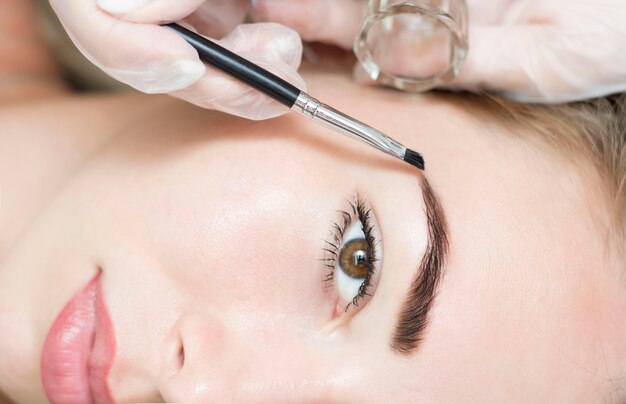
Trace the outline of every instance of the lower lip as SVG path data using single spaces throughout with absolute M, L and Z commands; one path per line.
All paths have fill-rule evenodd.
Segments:
M 49 331 L 43 346 L 41 365 L 44 389 L 49 401 L 56 404 L 75 403 L 109 403 L 113 400 L 106 381 L 113 361 L 115 343 L 112 323 L 105 304 L 102 291 L 101 274 L 99 273 L 84 287 L 76 293 L 57 317 Z

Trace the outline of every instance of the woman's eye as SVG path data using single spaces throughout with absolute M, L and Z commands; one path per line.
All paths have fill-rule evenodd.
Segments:
M 373 294 L 378 282 L 381 251 L 379 237 L 375 236 L 378 230 L 375 226 L 375 220 L 371 210 L 361 198 L 357 197 L 355 203 L 350 203 L 349 211 L 340 211 L 341 219 L 338 223 L 333 223 L 333 231 L 332 240 L 326 241 L 325 256 L 325 261 L 327 269 L 326 281 L 333 294 L 335 301 L 335 312 L 339 315 L 354 307 L 362 307 Z

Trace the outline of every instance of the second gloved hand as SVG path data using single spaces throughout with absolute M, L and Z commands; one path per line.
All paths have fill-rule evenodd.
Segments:
M 626 0 L 466 0 L 469 14 L 469 54 L 461 73 L 449 86 L 462 89 L 495 91 L 515 100 L 533 102 L 564 102 L 596 97 L 626 91 Z M 253 14 L 257 20 L 278 22 L 296 29 L 305 40 L 325 42 L 351 49 L 366 11 L 368 0 L 253 0 Z M 386 65 L 394 66 L 397 74 L 411 76 L 417 64 L 424 63 L 424 55 L 407 54 L 412 39 L 399 37 L 390 51 L 386 52 Z
M 145 93 L 168 93 L 202 107 L 217 110 L 255 120 L 270 118 L 288 112 L 287 108 L 225 74 L 203 64 L 194 48 L 173 31 L 158 24 L 183 19 L 201 34 L 214 38 L 223 38 L 215 42 L 261 66 L 304 90 L 306 86 L 297 71 L 301 61 L 302 45 L 299 35 L 291 29 L 275 23 L 247 24 L 240 25 L 246 14 L 249 2 L 243 0 L 49 0 L 72 40 L 88 59 L 114 78 Z

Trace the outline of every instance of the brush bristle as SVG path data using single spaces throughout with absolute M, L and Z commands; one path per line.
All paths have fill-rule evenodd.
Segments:
M 425 163 L 423 157 L 418 153 L 410 149 L 407 149 L 404 156 L 403 160 L 408 163 L 416 167 L 421 170 L 425 170 Z

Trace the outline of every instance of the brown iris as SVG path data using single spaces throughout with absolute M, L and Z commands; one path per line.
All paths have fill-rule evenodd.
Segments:
M 368 273 L 368 242 L 364 239 L 356 239 L 350 241 L 345 244 L 340 253 L 339 259 L 341 267 L 346 275 L 352 278 L 365 278 Z

